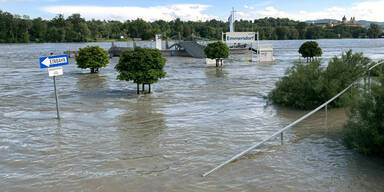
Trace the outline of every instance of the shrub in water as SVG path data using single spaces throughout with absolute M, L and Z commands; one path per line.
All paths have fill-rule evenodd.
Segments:
M 371 64 L 371 60 L 360 53 L 353 54 L 352 51 L 348 51 L 340 57 L 334 57 L 329 63 L 326 69 L 321 68 L 320 61 L 316 59 L 306 65 L 300 62 L 295 63 L 294 66 L 288 69 L 285 77 L 281 78 L 276 84 L 276 88 L 270 92 L 269 99 L 274 103 L 299 109 L 313 109 L 327 101 L 358 79 Z M 347 105 L 350 98 L 351 94 L 344 94 L 343 96 L 330 104 L 330 106 L 339 107 Z M 354 94 L 357 91 L 353 91 Z
M 357 151 L 366 155 L 379 155 L 384 156 L 384 78 L 381 74 L 377 83 L 373 83 L 372 86 L 371 92 L 367 92 L 356 99 L 353 106 L 351 107 L 349 115 L 349 119 L 345 127 L 345 141 L 347 146 Z
M 362 76 L 371 64 L 375 64 L 367 57 L 364 57 L 362 53 L 354 53 L 350 50 L 345 53 L 343 53 L 341 57 L 334 57 L 329 63 L 326 69 L 324 74 L 325 84 L 328 96 L 329 99 L 334 96 Z M 332 104 L 333 106 L 338 107 L 346 106 L 350 100 L 350 94 L 344 94 L 343 96 L 336 100 Z
M 76 58 L 76 60 L 78 67 L 84 69 L 89 68 L 91 71 L 91 73 L 95 73 L 99 71 L 99 68 L 106 67 L 106 66 L 109 62 L 108 52 L 98 46 L 87 46 L 87 47 L 79 49 L 78 55 Z
M 290 68 L 286 72 L 286 76 L 282 77 L 276 84 L 276 88 L 270 92 L 269 97 L 274 103 L 299 109 L 311 109 L 316 107 L 320 105 L 326 99 L 326 95 L 324 89 L 323 83 L 324 81 L 322 75 L 324 70 L 320 67 L 320 60 L 315 59 L 315 60 L 308 64 L 305 64 L 301 62 L 297 62 Z
M 224 58 L 228 58 L 229 56 L 229 47 L 224 43 L 220 41 L 213 43 L 209 43 L 204 50 L 204 52 L 207 57 L 208 58 L 212 59 L 216 59 L 216 67 L 220 66 L 219 65 L 219 61 L 221 61 L 221 66 L 222 64 L 222 59 Z

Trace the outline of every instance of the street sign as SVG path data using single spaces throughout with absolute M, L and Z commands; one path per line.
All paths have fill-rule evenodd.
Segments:
M 63 75 L 63 67 L 50 67 L 52 68 L 48 68 L 48 72 L 50 77 Z
M 48 73 L 50 77 L 53 77 L 54 87 L 55 96 L 56 104 L 57 118 L 60 119 L 60 114 L 58 97 L 56 85 L 56 76 L 63 75 L 63 67 L 61 67 L 61 66 L 70 64 L 69 63 L 68 59 L 68 55 L 64 54 L 64 55 L 51 56 L 45 57 L 40 57 L 40 68 L 46 68 L 48 69 Z
M 223 33 L 222 38 L 226 43 L 250 43 L 255 42 L 255 32 L 225 32 L 227 33 Z M 225 34 L 225 39 L 224 37 Z
M 68 55 L 56 55 L 58 56 L 41 57 L 40 58 L 40 68 L 48 68 L 61 66 L 70 64 L 69 63 L 68 60 Z

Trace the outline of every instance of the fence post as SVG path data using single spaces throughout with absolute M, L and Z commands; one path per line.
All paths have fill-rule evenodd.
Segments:
M 324 109 L 325 109 L 325 119 L 327 122 L 327 104 Z

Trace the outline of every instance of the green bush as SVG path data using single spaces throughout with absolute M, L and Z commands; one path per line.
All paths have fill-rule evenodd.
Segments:
M 324 75 L 326 80 L 325 85 L 329 99 L 344 89 L 363 75 L 370 65 L 375 63 L 371 61 L 368 57 L 364 57 L 363 53 L 354 53 L 350 50 L 345 53 L 343 53 L 341 57 L 334 57 L 329 63 L 325 71 Z M 350 100 L 350 95 L 345 94 L 341 97 L 332 103 L 333 106 L 338 107 L 346 106 Z
M 165 77 L 166 72 L 163 70 L 166 62 L 166 59 L 162 57 L 162 54 L 160 50 L 154 49 L 136 47 L 134 50 L 129 50 L 123 51 L 118 64 L 114 67 L 119 73 L 116 79 L 128 81 L 134 80 L 132 81 L 137 84 L 137 92 L 139 95 L 139 84 L 143 84 L 143 89 L 145 84 L 149 84 L 149 93 L 150 91 L 150 84 L 157 82 L 161 78 Z
M 355 99 L 354 105 L 350 109 L 348 121 L 345 126 L 345 137 L 344 139 L 348 147 L 349 147 L 363 154 L 368 155 L 379 155 L 384 156 L 384 78 L 381 74 L 377 83 L 373 83 L 372 86 L 371 92 L 366 92 Z
M 298 52 L 305 58 L 307 59 L 307 63 L 309 61 L 313 61 L 313 58 L 316 57 L 320 57 L 322 55 L 322 51 L 317 42 L 315 41 L 308 41 L 304 43 L 300 46 L 300 47 Z
M 91 71 L 91 73 L 95 73 L 99 71 L 99 68 L 106 67 L 109 62 L 109 59 L 108 52 L 98 46 L 87 46 L 87 47 L 79 49 L 78 55 L 76 58 L 76 60 L 78 67 L 84 69 L 89 68 Z
M 282 77 L 276 84 L 276 87 L 269 93 L 268 98 L 274 103 L 298 109 L 304 109 L 306 110 L 313 109 L 324 103 L 358 79 L 364 72 L 372 62 L 369 58 L 365 57 L 360 53 L 353 54 L 352 51 L 348 51 L 340 57 L 334 57 L 325 69 L 320 66 L 320 60 L 316 59 L 307 64 L 296 62 L 293 67 L 289 68 L 286 73 L 286 76 Z M 345 94 L 330 104 L 330 107 L 337 107 L 346 106 L 350 100 L 351 94 Z M 353 90 L 354 95 L 357 91 Z
M 380 74 L 384 74 L 384 65 L 380 65 L 376 67 L 370 71 L 370 75 L 376 77 L 380 76 L 378 75 Z M 384 62 L 384 60 L 381 60 L 377 63 L 381 63 Z M 373 63 L 369 66 L 371 67 L 376 63 Z
M 316 107 L 322 104 L 325 99 L 326 101 L 327 96 L 323 86 L 324 81 L 322 76 L 324 69 L 321 68 L 320 64 L 320 60 L 315 60 L 310 63 L 304 64 L 301 62 L 296 62 L 293 67 L 289 68 L 286 72 L 286 76 L 282 77 L 276 84 L 276 88 L 270 92 L 269 97 L 274 103 L 282 105 L 299 109 L 311 109 Z
M 216 68 L 219 64 L 219 61 L 221 61 L 221 66 L 222 64 L 222 59 L 230 57 L 229 56 L 229 47 L 224 43 L 220 41 L 213 43 L 209 43 L 204 50 L 204 52 L 207 57 L 208 58 L 212 59 L 216 59 Z

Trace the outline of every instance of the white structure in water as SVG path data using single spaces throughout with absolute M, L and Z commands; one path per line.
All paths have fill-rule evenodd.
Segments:
M 256 32 L 235 32 L 235 25 L 234 27 L 235 19 L 235 10 L 233 9 L 228 19 L 229 25 L 229 32 L 225 33 L 222 33 L 222 41 L 227 43 L 231 43 L 235 45 L 232 49 L 242 49 L 235 46 L 237 45 L 244 44 L 250 44 L 251 46 L 251 53 L 252 53 L 250 61 L 259 61 L 259 63 L 266 62 L 272 62 L 274 61 L 273 52 L 273 48 L 271 44 L 260 44 L 259 37 L 259 32 L 255 33 Z M 253 59 L 253 52 L 257 53 L 258 58 Z M 253 50 L 253 43 L 257 42 L 257 48 Z M 206 60 L 207 65 L 213 63 L 212 61 L 210 61 Z
M 259 44 L 258 47 L 258 54 L 259 62 L 273 62 L 275 60 L 273 56 L 273 49 L 272 44 Z
M 155 45 L 156 49 L 161 50 L 162 50 L 162 35 L 160 34 L 156 34 L 155 37 L 156 43 L 156 47 Z

